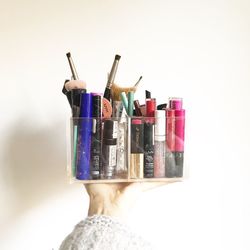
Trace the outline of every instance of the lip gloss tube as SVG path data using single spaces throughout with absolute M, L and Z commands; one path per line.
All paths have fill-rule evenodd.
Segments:
M 92 120 L 92 95 L 89 93 L 83 93 L 81 97 L 80 119 L 79 125 L 78 144 L 77 161 L 76 178 L 82 180 L 87 180 L 89 179 L 90 169 L 90 162 L 91 142 Z
M 168 108 L 166 110 L 166 159 L 165 163 L 166 169 L 166 177 L 171 178 L 175 177 L 175 133 L 175 110 Z
M 165 111 L 163 110 L 156 110 L 155 113 L 155 136 L 154 155 L 154 177 L 159 178 L 165 177 L 165 143 L 166 145 L 165 138 L 166 128 Z
M 102 152 L 101 148 L 102 128 L 102 100 L 102 96 L 97 94 L 92 94 L 93 96 L 92 98 L 93 116 L 92 139 L 91 142 L 91 158 L 90 171 L 92 179 L 99 179 L 100 177 L 101 166 L 102 158 L 101 160 Z
M 144 150 L 143 135 L 143 123 L 141 119 L 132 119 L 131 124 L 131 147 L 130 166 L 130 178 L 143 178 L 143 162 L 144 158 L 143 154 Z
M 175 176 L 177 177 L 181 177 L 183 176 L 183 172 L 184 152 L 184 146 L 185 126 L 185 111 L 182 107 L 183 102 L 181 98 L 172 98 L 174 99 L 170 99 L 170 108 L 171 108 L 176 111 L 175 112 L 175 161 L 176 167 Z
M 167 118 L 166 117 L 167 127 L 167 145 L 166 168 L 166 177 L 182 177 L 183 175 L 184 150 L 184 144 L 185 122 L 185 111 L 182 107 L 182 98 L 169 98 L 169 109 L 166 110 L 166 114 Z
M 104 122 L 103 135 L 103 145 L 102 152 L 103 160 L 103 164 L 104 178 L 110 179 L 114 177 L 117 159 L 116 155 L 117 153 L 117 138 L 118 126 L 118 122 L 114 120 L 105 120 Z

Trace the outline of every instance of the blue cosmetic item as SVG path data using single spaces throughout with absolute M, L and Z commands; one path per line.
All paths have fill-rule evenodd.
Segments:
M 78 144 L 77 161 L 76 178 L 80 180 L 86 180 L 90 179 L 90 168 L 91 148 L 91 144 L 92 122 L 92 94 L 90 93 L 82 93 L 81 98 L 80 114 L 79 119 L 79 123 Z

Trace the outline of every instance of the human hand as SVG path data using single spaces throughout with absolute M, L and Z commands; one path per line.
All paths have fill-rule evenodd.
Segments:
M 123 183 L 111 183 L 105 184 L 99 183 L 89 184 L 85 184 L 85 187 L 89 195 L 90 199 L 88 215 L 91 216 L 96 214 L 101 215 L 101 214 L 106 215 L 118 217 L 124 219 L 131 208 L 135 203 L 135 202 L 143 192 L 147 191 L 160 186 L 168 184 L 169 182 L 165 182 L 145 182 Z

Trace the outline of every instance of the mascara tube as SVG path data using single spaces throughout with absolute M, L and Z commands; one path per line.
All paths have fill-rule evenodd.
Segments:
M 143 153 L 144 153 L 143 127 L 144 129 L 143 123 L 141 119 L 132 119 L 131 124 L 131 146 L 130 165 L 130 178 L 143 178 L 143 168 L 144 164 L 143 163 L 144 157 Z
M 154 125 L 153 123 L 149 121 L 145 121 L 144 126 L 144 177 L 147 178 L 153 178 L 154 176 Z
M 165 111 L 163 110 L 156 110 L 155 113 L 155 142 L 154 149 L 155 153 L 154 158 L 154 177 L 159 178 L 165 177 L 165 138 L 166 128 Z
M 102 96 L 97 94 L 93 94 L 92 99 L 93 119 L 92 133 L 91 148 L 91 158 L 90 171 L 92 179 L 98 179 L 100 178 L 101 164 L 101 159 L 102 153 L 101 148 L 102 128 L 102 108 L 101 110 L 102 104 Z
M 77 163 L 76 174 L 76 178 L 80 180 L 87 180 L 89 179 L 90 171 L 90 164 L 91 148 L 91 144 L 92 122 L 92 95 L 89 93 L 83 93 L 81 97 L 80 119 L 79 123 L 78 142 Z
M 105 120 L 104 122 L 103 135 L 103 141 L 102 156 L 103 162 L 102 160 L 104 174 L 104 178 L 109 179 L 114 178 L 116 165 L 117 159 L 116 155 L 117 153 L 117 140 L 118 122 L 114 120 Z

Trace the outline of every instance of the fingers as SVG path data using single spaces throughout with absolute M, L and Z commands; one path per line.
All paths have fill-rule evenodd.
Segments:
M 158 187 L 167 185 L 168 184 L 173 182 L 177 182 L 178 181 L 174 180 L 171 182 L 171 180 L 167 180 L 169 181 L 153 182 L 155 181 L 145 182 L 138 182 L 130 183 L 130 184 L 126 186 L 124 191 L 139 191 L 144 192 L 150 190 L 151 190 Z

